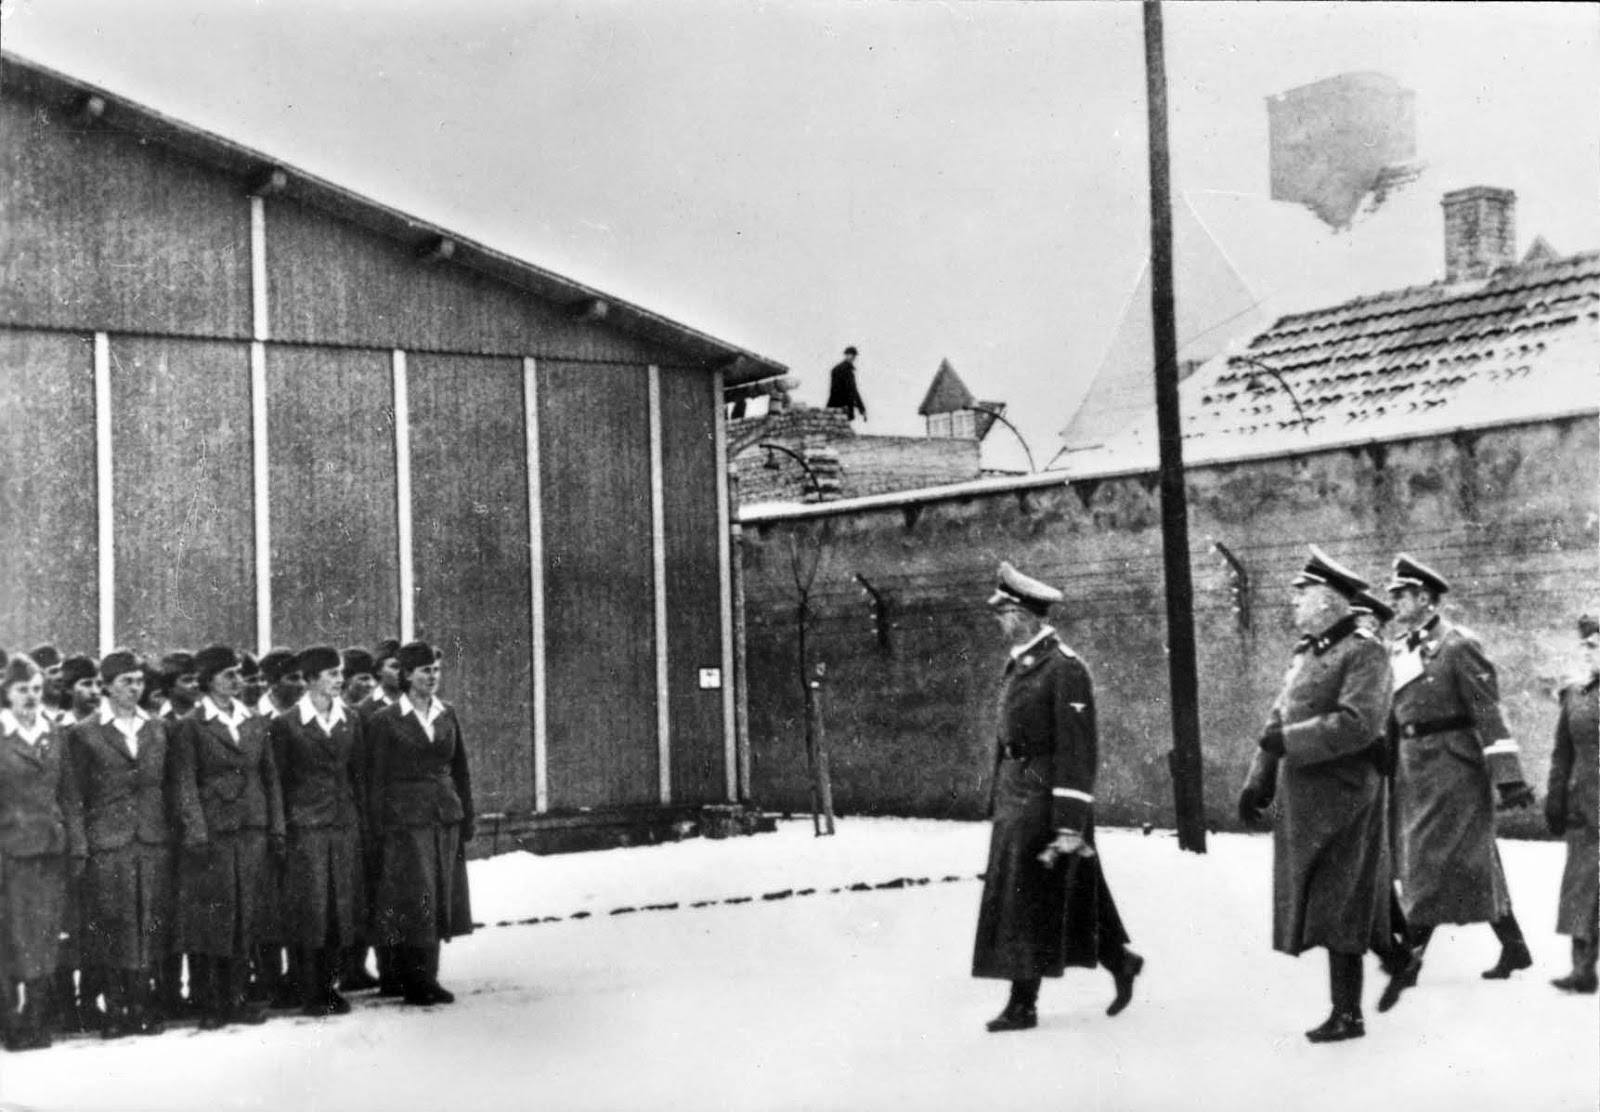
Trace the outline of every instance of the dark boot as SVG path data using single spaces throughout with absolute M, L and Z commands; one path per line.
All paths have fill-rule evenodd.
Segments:
M 268 1015 L 264 1006 L 250 1002 L 247 998 L 248 961 L 241 957 L 232 957 L 219 961 L 214 971 L 219 987 L 219 994 L 227 1021 L 232 1024 L 257 1025 L 265 1022 Z
M 83 1004 L 78 992 L 78 983 L 71 968 L 58 969 L 54 976 L 52 988 L 53 1011 L 51 1022 L 55 1030 L 63 1034 L 78 1034 L 86 1030 L 83 1017 Z
M 427 989 L 433 1004 L 450 1004 L 455 1002 L 454 994 L 441 986 L 438 979 L 441 951 L 441 944 L 437 942 L 424 949 L 422 957 Z
M 13 1050 L 23 1051 L 48 1048 L 53 1044 L 49 1028 L 52 995 L 51 988 L 52 977 L 47 976 L 26 981 L 22 987 L 23 1002 L 18 1018 L 16 1042 L 7 1045 Z
M 400 996 L 404 988 L 402 979 L 397 970 L 396 948 L 391 946 L 374 946 L 375 963 L 378 973 L 378 996 Z
M 198 1011 L 198 1025 L 201 1030 L 215 1030 L 226 1026 L 228 1021 L 226 996 L 220 975 L 222 960 L 205 955 L 191 954 L 189 960 L 189 993 L 191 1001 Z
M 1365 1033 L 1360 1004 L 1363 981 L 1363 955 L 1340 953 L 1330 950 L 1328 956 L 1330 991 L 1332 1009 L 1327 1021 L 1306 1033 L 1307 1040 L 1313 1043 L 1333 1042 L 1363 1037 Z
M 143 971 L 136 975 L 132 1012 L 137 1034 L 151 1036 L 163 1034 L 166 1029 L 161 991 L 157 984 L 156 971 Z
M 272 952 L 275 969 L 281 957 L 283 971 L 276 982 L 270 1006 L 276 1009 L 294 1009 L 300 1007 L 303 1001 L 302 993 L 303 979 L 305 975 L 303 949 L 297 946 L 274 948 Z
M 1030 1029 L 1037 1026 L 1036 1003 L 1040 985 L 1040 979 L 1013 980 L 1007 1004 L 999 1015 L 987 1022 L 985 1029 L 992 1033 Z
M 158 1011 L 162 1018 L 176 1022 L 184 1020 L 197 1010 L 200 1002 L 196 996 L 185 997 L 183 975 L 187 954 L 174 954 L 162 959 L 157 966 L 155 979 L 157 988 L 153 1011 Z
M 138 1034 L 138 1024 L 134 1012 L 134 996 L 138 974 L 118 969 L 104 969 L 102 973 L 105 1004 L 105 1015 L 101 1030 L 102 1037 L 109 1040 Z
M 82 1023 L 82 1030 L 87 1033 L 99 1032 L 105 1023 L 105 1013 L 101 1003 L 102 995 L 105 990 L 105 971 L 94 965 L 86 963 L 80 967 L 78 995 L 80 1003 L 79 1013 Z
M 1589 994 L 1595 993 L 1600 985 L 1596 972 L 1597 950 L 1595 939 L 1586 940 L 1574 937 L 1571 944 L 1572 960 L 1572 972 L 1564 977 L 1553 979 L 1550 983 L 1562 991 Z
M 22 1008 L 19 984 L 8 979 L 0 980 L 0 1044 L 8 1050 L 24 1049 L 21 1044 L 25 1041 L 25 1019 Z
M 340 987 L 343 992 L 350 993 L 370 990 L 380 987 L 380 981 L 366 969 L 367 946 L 352 946 L 343 951 L 342 974 L 340 980 Z
M 1432 924 L 1410 928 L 1408 935 L 1409 945 L 1403 950 L 1398 950 L 1383 957 L 1384 967 L 1390 978 L 1377 1003 L 1377 1009 L 1381 1014 L 1393 1008 L 1404 991 L 1416 985 L 1423 963 L 1424 954 L 1434 932 Z
M 1145 964 L 1145 958 L 1131 951 L 1123 950 L 1116 968 L 1112 969 L 1115 989 L 1114 999 L 1106 1009 L 1106 1014 L 1113 1017 L 1121 1013 L 1131 1002 L 1135 980 L 1143 971 Z
M 1484 979 L 1497 980 L 1508 979 L 1512 973 L 1533 966 L 1532 958 L 1513 913 L 1509 911 L 1491 924 L 1494 931 L 1502 946 L 1501 953 L 1495 965 L 1481 974 Z

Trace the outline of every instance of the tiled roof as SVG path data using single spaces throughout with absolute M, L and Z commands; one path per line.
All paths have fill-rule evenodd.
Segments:
M 921 415 L 942 414 L 970 408 L 974 405 L 974 397 L 947 359 L 943 359 L 917 411 Z
M 1186 463 L 1292 453 L 1311 449 L 1600 412 L 1600 250 L 1503 269 L 1484 282 L 1419 286 L 1354 299 L 1329 307 L 1286 315 L 1247 342 L 1211 359 L 1180 386 Z M 1154 464 L 1157 447 L 1149 434 L 1135 428 L 1101 450 L 1072 459 L 1073 471 Z

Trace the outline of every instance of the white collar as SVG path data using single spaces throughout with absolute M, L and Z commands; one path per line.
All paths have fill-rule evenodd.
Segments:
M 51 721 L 41 711 L 37 716 L 32 730 L 25 728 L 10 709 L 0 709 L 0 730 L 6 734 L 19 736 L 30 745 L 36 745 L 40 738 L 51 730 Z
M 426 726 L 431 726 L 442 712 L 442 702 L 437 696 L 433 697 L 430 703 L 429 711 L 425 717 L 418 711 L 407 694 L 402 694 L 396 701 L 402 715 L 415 715 Z
M 100 724 L 104 725 L 113 723 L 117 717 L 112 703 L 108 700 L 104 700 L 101 705 L 98 716 Z M 140 727 L 152 717 L 143 707 L 135 707 L 135 720 Z
M 223 712 L 210 695 L 205 695 L 202 700 L 203 714 L 206 720 L 221 720 L 228 725 L 236 727 L 250 716 L 250 711 L 240 700 L 234 700 L 232 714 Z
M 1013 659 L 1018 659 L 1045 639 L 1056 634 L 1056 630 L 1051 625 L 1044 625 L 1036 636 L 1023 645 L 1012 648 L 1009 653 Z
M 302 696 L 295 705 L 299 712 L 300 721 L 303 725 L 309 724 L 314 720 L 323 726 L 326 732 L 332 734 L 332 728 L 345 720 L 345 715 L 342 700 L 335 698 L 332 702 L 330 713 L 325 717 L 317 712 L 308 692 Z
M 385 706 L 390 705 L 395 702 L 381 686 L 375 688 L 371 696 L 377 704 Z

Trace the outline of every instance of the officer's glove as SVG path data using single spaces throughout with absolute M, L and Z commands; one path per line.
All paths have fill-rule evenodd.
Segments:
M 1093 857 L 1096 853 L 1080 834 L 1068 831 L 1062 831 L 1038 854 L 1038 860 L 1047 867 L 1052 867 L 1061 856 Z
M 1498 810 L 1521 809 L 1531 806 L 1535 800 L 1534 792 L 1525 782 L 1518 782 L 1497 784 L 1497 788 L 1500 797 Z
M 1268 728 L 1257 744 L 1261 750 L 1278 757 L 1282 757 L 1286 754 L 1284 736 L 1281 725 L 1274 724 Z
M 1240 793 L 1238 803 L 1238 813 L 1241 823 L 1248 829 L 1260 829 L 1266 825 L 1265 809 L 1271 802 L 1260 789 L 1252 785 L 1247 785 Z

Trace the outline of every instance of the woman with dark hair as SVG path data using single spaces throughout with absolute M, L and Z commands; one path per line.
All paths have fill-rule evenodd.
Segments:
M 214 1029 L 230 1023 L 257 1024 L 265 1019 L 264 1011 L 244 1001 L 249 957 L 261 941 L 271 901 L 267 856 L 283 857 L 284 824 L 278 774 L 265 723 L 239 699 L 242 683 L 237 652 L 226 646 L 212 644 L 193 657 L 201 696 L 198 704 L 175 724 L 172 757 L 175 776 L 195 790 L 200 806 L 182 832 L 183 856 L 179 871 L 178 949 L 190 956 L 190 1002 L 199 1006 L 201 1029 Z
M 395 969 L 406 1005 L 451 1004 L 455 996 L 438 985 L 439 943 L 472 930 L 464 847 L 473 835 L 473 813 L 467 759 L 456 713 L 436 695 L 440 679 L 439 651 L 420 640 L 400 647 L 398 657 L 403 692 L 394 704 L 374 714 L 368 722 L 371 766 L 368 818 L 379 847 L 379 874 L 372 925 L 374 942 L 394 948 Z
M 4 708 L 0 710 L 0 1001 L 5 1009 L 0 1034 L 7 1049 L 15 1051 L 50 1047 L 48 1013 L 64 918 L 69 869 L 81 866 L 84 851 L 81 818 L 70 777 L 64 774 L 62 736 L 43 712 L 44 674 L 28 656 L 18 654 L 4 666 Z
M 288 850 L 284 887 L 284 918 L 291 945 L 295 947 L 301 1013 L 322 1017 L 350 1012 L 350 1006 L 336 986 L 343 952 L 353 944 L 364 909 L 360 872 L 359 777 L 356 762 L 361 722 L 340 698 L 342 671 L 340 653 L 328 646 L 314 646 L 299 653 L 294 667 L 306 680 L 306 692 L 295 705 L 272 720 L 271 735 L 282 779 L 287 816 Z
M 107 1038 L 160 1032 L 165 1026 L 153 1009 L 152 982 L 158 963 L 170 952 L 172 897 L 171 831 L 174 825 L 190 830 L 201 821 L 193 782 L 170 775 L 168 725 L 139 706 L 145 680 L 140 662 L 132 653 L 120 650 L 108 654 L 99 664 L 107 700 L 96 717 L 73 726 L 68 735 L 68 765 L 76 798 L 81 799 L 88 856 L 84 884 L 86 960 L 104 970 L 107 1019 L 101 1033 Z

